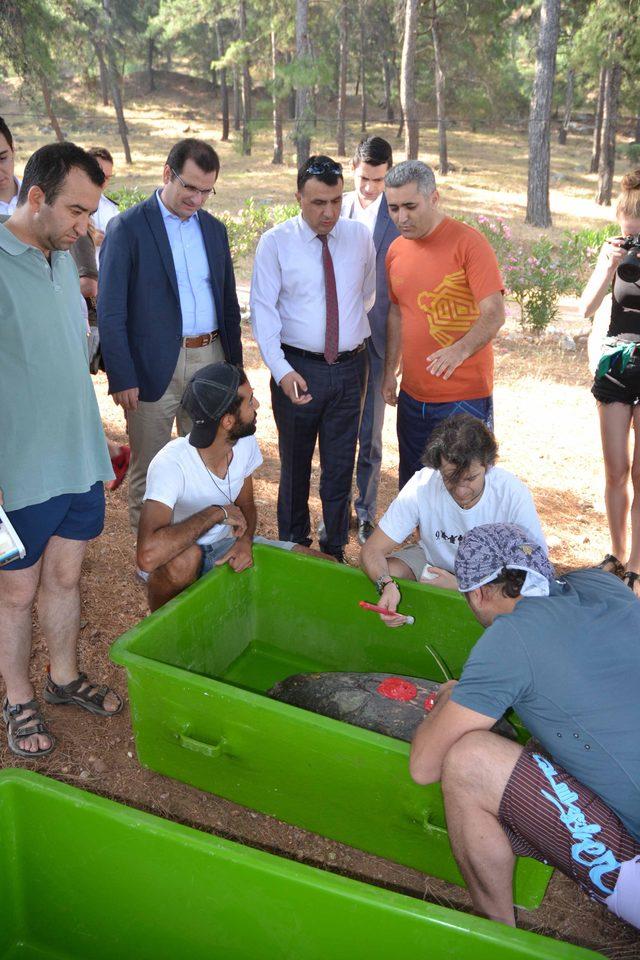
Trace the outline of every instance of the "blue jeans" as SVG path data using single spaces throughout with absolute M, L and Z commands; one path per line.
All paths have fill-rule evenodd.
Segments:
M 483 421 L 489 428 L 493 430 L 493 400 L 491 395 L 484 398 L 464 400 L 445 403 L 428 403 L 416 400 L 401 390 L 399 394 L 397 406 L 397 431 L 399 447 L 399 484 L 400 490 L 423 465 L 421 461 L 425 448 L 435 427 L 444 420 L 458 413 L 468 413 Z

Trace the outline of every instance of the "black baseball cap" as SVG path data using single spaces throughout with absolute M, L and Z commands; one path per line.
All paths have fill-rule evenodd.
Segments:
M 237 395 L 239 387 L 243 381 L 242 373 L 238 367 L 225 361 L 203 366 L 190 380 L 181 399 L 181 405 L 194 422 L 189 437 L 189 443 L 195 447 L 201 449 L 210 446 L 215 438 L 219 422 Z

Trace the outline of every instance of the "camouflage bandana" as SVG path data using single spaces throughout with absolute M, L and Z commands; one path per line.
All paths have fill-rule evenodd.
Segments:
M 521 596 L 549 596 L 549 583 L 555 579 L 555 572 L 542 547 L 521 527 L 515 524 L 487 524 L 473 528 L 462 538 L 455 561 L 455 573 L 460 591 L 465 593 L 487 584 L 496 579 L 504 568 L 526 571 L 527 575 L 521 592 Z

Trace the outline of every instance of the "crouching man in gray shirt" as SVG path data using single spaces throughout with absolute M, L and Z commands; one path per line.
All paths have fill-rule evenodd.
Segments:
M 471 652 L 459 682 L 452 681 L 443 687 L 433 710 L 417 731 L 411 750 L 411 775 L 423 786 L 441 780 L 452 847 L 478 914 L 515 926 L 511 881 L 516 854 L 549 862 L 573 879 L 594 899 L 631 924 L 640 929 L 640 753 L 636 736 L 640 725 L 640 602 L 614 575 L 597 569 L 569 573 L 559 582 L 541 548 L 516 524 L 487 524 L 465 534 L 456 556 L 455 571 L 459 586 L 477 619 L 487 628 Z M 535 749 L 524 748 L 489 731 L 493 723 L 512 706 L 537 741 Z

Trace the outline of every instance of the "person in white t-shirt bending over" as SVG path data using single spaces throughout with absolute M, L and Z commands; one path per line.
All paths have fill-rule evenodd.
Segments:
M 463 412 L 444 421 L 433 431 L 422 458 L 425 468 L 416 473 L 391 504 L 362 550 L 361 566 L 376 585 L 380 598 L 379 605 L 390 610 L 390 617 L 380 616 L 390 626 L 400 626 L 406 619 L 401 616 L 393 616 L 401 600 L 401 591 L 394 577 L 427 582 L 435 586 L 457 589 L 457 582 L 453 572 L 458 546 L 465 533 L 477 526 L 490 523 L 516 523 L 547 551 L 545 540 L 531 494 L 523 483 L 506 470 L 495 466 L 498 448 L 494 435 L 482 421 Z M 397 549 L 416 528 L 419 527 L 419 542 Z
M 257 519 L 251 474 L 264 462 L 255 438 L 258 402 L 242 369 L 226 362 L 206 365 L 192 377 L 182 398 L 182 406 L 193 421 L 193 428 L 187 436 L 171 440 L 151 461 L 138 529 L 137 558 L 139 569 L 148 575 L 148 597 L 151 610 L 157 609 L 215 566 L 227 563 L 236 573 L 252 566 L 252 543 L 259 542 L 290 550 L 297 546 L 291 542 L 270 541 L 254 536 Z

